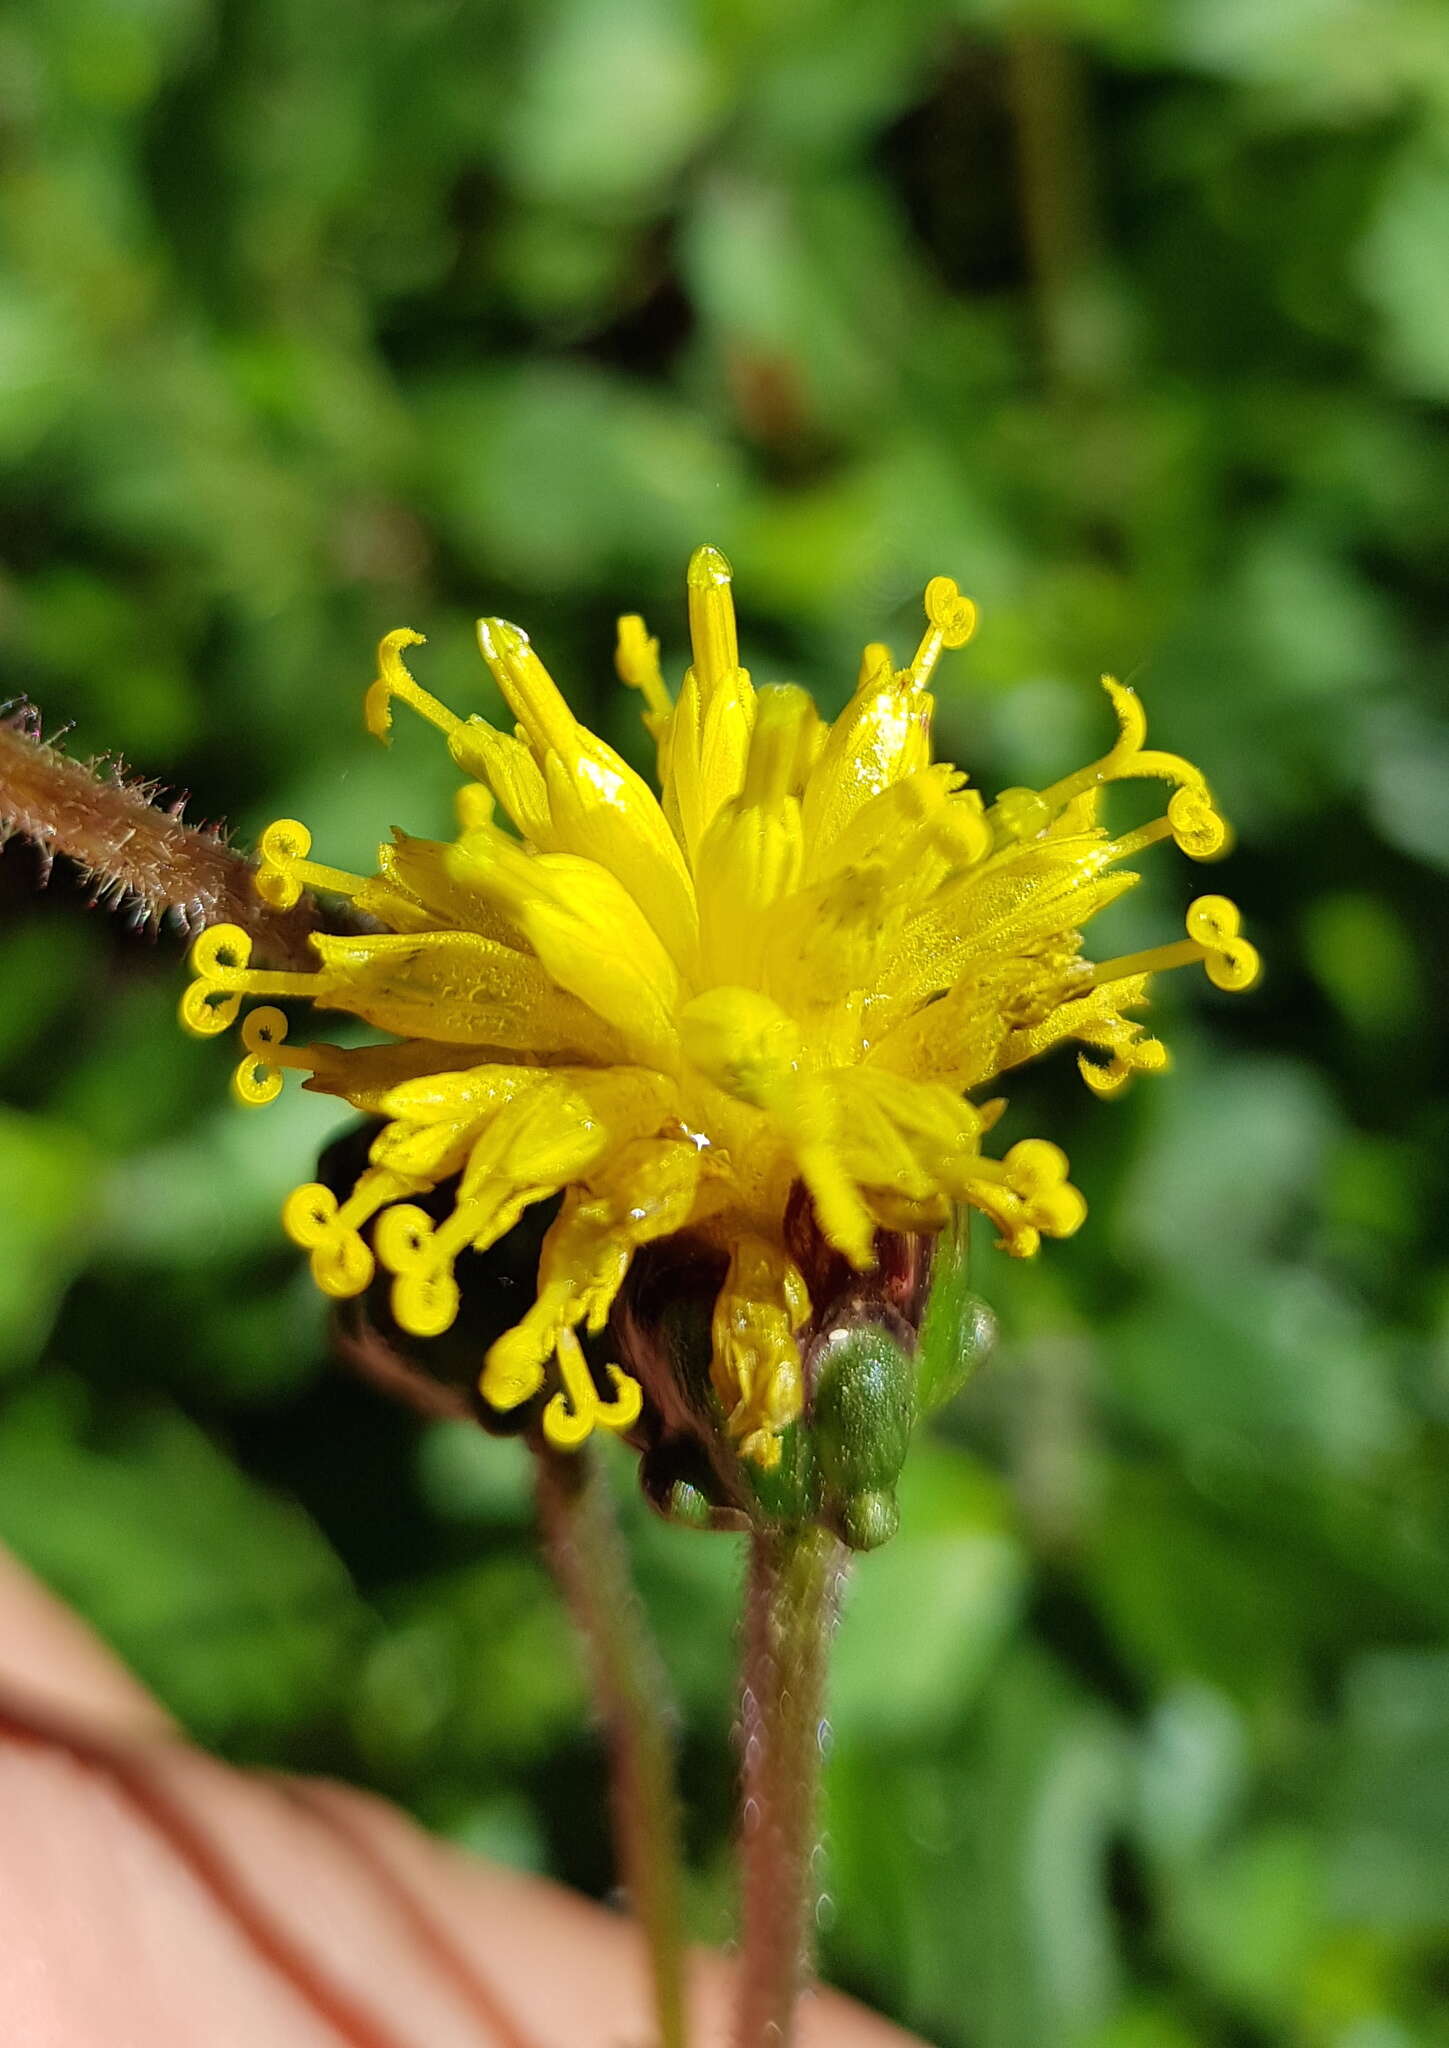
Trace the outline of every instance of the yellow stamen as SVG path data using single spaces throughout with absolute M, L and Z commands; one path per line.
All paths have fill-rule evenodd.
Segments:
M 314 1047 L 289 1048 L 285 1046 L 289 1022 L 282 1010 L 272 1007 L 263 1007 L 250 1012 L 242 1026 L 242 1039 L 247 1054 L 233 1074 L 233 1087 L 238 1100 L 248 1106 L 261 1106 L 275 1100 L 282 1091 L 286 1067 L 314 1072 L 317 1064 Z
M 1094 965 L 1089 971 L 1089 986 L 1100 987 L 1141 975 L 1166 972 L 1181 966 L 1195 964 L 1205 958 L 1205 949 L 1194 940 L 1187 939 L 1160 945 Z
M 1115 778 L 1121 771 L 1135 772 L 1147 730 L 1145 713 L 1136 692 L 1109 675 L 1102 675 L 1101 683 L 1110 700 L 1118 721 L 1118 737 L 1106 755 L 1041 792 L 1041 800 L 1051 813 L 1057 813 L 1076 796 Z M 1183 770 L 1195 780 L 1200 779 L 1187 763 L 1181 763 Z
M 1237 908 L 1223 896 L 1207 896 L 1197 899 L 1187 910 L 1187 939 L 1106 962 L 1090 969 L 1089 982 L 1094 987 L 1142 975 L 1203 961 L 1210 981 L 1226 991 L 1238 992 L 1251 986 L 1259 974 L 1260 962 L 1256 949 L 1239 936 L 1241 919 Z
M 1216 810 L 1205 788 L 1191 783 L 1185 783 L 1175 791 L 1168 804 L 1167 822 L 1177 847 L 1189 857 L 1201 861 L 1215 859 L 1228 850 L 1232 838 L 1227 823 Z
M 657 740 L 673 709 L 673 703 L 661 673 L 659 661 L 659 641 L 648 634 L 643 618 L 635 613 L 618 618 L 615 660 L 616 672 L 627 687 L 637 690 L 644 697 L 646 726 Z
M 928 626 L 903 680 L 913 689 L 923 689 L 931 676 L 943 649 L 956 649 L 965 646 L 975 632 L 977 609 L 973 601 L 963 595 L 953 578 L 938 575 L 927 584 L 924 601 Z
M 538 1391 L 547 1359 L 554 1354 L 560 1332 L 583 1324 L 593 1333 L 602 1330 L 636 1248 L 684 1227 L 694 1209 L 702 1178 L 698 1151 L 691 1145 L 670 1139 L 627 1142 L 615 1153 L 606 1168 L 572 1190 L 543 1243 L 537 1299 L 518 1324 L 489 1349 L 480 1383 L 485 1398 L 500 1409 L 514 1408 Z
M 415 1336 L 426 1338 L 442 1334 L 456 1319 L 461 1296 L 448 1255 L 436 1245 L 436 1227 L 426 1212 L 412 1204 L 398 1204 L 388 1209 L 379 1222 L 375 1238 L 377 1259 L 395 1276 L 390 1298 L 392 1313 L 399 1326 Z
M 1172 824 L 1168 817 L 1164 816 L 1115 838 L 1112 843 L 1114 860 L 1128 859 L 1167 838 L 1174 836 Z
M 316 996 L 324 977 L 314 972 L 253 970 L 248 966 L 252 948 L 251 936 L 239 926 L 219 923 L 200 934 L 191 949 L 189 964 L 196 977 L 182 995 L 180 1013 L 183 1024 L 197 1036 L 214 1036 L 227 1029 L 236 1019 L 242 995 L 287 996 Z
M 1143 1038 L 1112 1047 L 1106 1062 L 1095 1062 L 1085 1053 L 1078 1055 L 1078 1069 L 1084 1081 L 1096 1094 L 1105 1098 L 1120 1093 L 1138 1073 L 1163 1073 L 1169 1064 L 1167 1049 L 1157 1039 Z
M 543 1416 L 543 1432 L 557 1449 L 574 1449 L 583 1443 L 597 1426 L 621 1433 L 631 1427 L 642 1412 L 642 1390 L 637 1382 L 612 1363 L 605 1368 L 615 1391 L 613 1400 L 601 1400 L 573 1329 L 563 1329 L 559 1334 L 554 1355 L 564 1387 L 550 1399 Z
M 293 1191 L 282 1208 L 283 1227 L 295 1243 L 311 1252 L 311 1270 L 318 1289 L 335 1298 L 348 1298 L 363 1292 L 374 1276 L 375 1259 L 360 1235 L 360 1226 L 400 1195 L 413 1192 L 417 1184 L 384 1168 L 372 1167 L 361 1176 L 347 1200 L 341 1204 L 333 1191 L 320 1183 L 304 1184 Z
M 399 698 L 446 735 L 454 733 L 462 723 L 456 715 L 415 681 L 402 658 L 401 650 L 406 647 L 425 644 L 425 636 L 404 627 L 384 636 L 378 647 L 379 676 L 367 692 L 364 707 L 365 722 L 368 732 L 384 744 L 389 744 L 392 719 L 392 699 Z
M 1176 784 L 1162 831 L 1153 826 L 1147 839 L 1130 833 L 1119 844 L 1124 855 L 1169 832 L 1183 851 L 1196 860 L 1213 859 L 1226 849 L 1227 829 L 1198 770 L 1178 755 L 1144 748 L 1146 717 L 1135 691 L 1108 675 L 1100 678 L 1118 718 L 1119 734 L 1106 756 L 1043 790 L 1013 789 L 1002 791 L 988 816 L 1002 840 L 1032 841 L 1047 833 L 1068 806 L 1111 783 L 1129 779 L 1162 779 Z
M 1060 1149 L 1044 1140 L 1026 1140 L 1012 1147 L 1001 1161 L 977 1160 L 972 1167 L 964 1197 L 995 1220 L 1002 1231 L 1001 1247 L 1017 1258 L 1035 1255 L 1042 1234 L 1063 1238 L 1074 1235 L 1086 1217 L 1086 1204 L 1079 1192 L 1067 1181 L 1068 1163 Z
M 317 888 L 353 899 L 371 886 L 369 880 L 307 859 L 313 840 L 305 825 L 296 820 L 282 819 L 270 824 L 262 834 L 258 846 L 259 865 L 254 877 L 255 892 L 273 908 L 284 910 L 294 907 L 306 887 Z

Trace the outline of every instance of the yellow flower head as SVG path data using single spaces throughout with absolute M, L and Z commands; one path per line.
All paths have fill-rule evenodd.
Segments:
M 275 908 L 314 888 L 350 897 L 363 931 L 315 938 L 315 972 L 253 968 L 244 931 L 214 926 L 196 942 L 182 1017 L 203 1034 L 229 1027 L 244 997 L 304 997 L 391 1034 L 378 1046 L 290 1045 L 280 1009 L 251 1010 L 235 1085 L 244 1102 L 272 1100 L 287 1066 L 381 1120 L 367 1166 L 343 1200 L 319 1183 L 297 1188 L 283 1216 L 327 1295 L 353 1297 L 388 1273 L 395 1321 L 420 1338 L 448 1329 L 460 1305 L 455 1260 L 495 1243 L 533 1202 L 564 1197 L 544 1240 L 535 1301 L 482 1361 L 481 1393 L 498 1410 L 552 1389 L 542 1427 L 557 1446 L 640 1419 L 641 1386 L 616 1366 L 605 1385 L 587 1366 L 577 1333 L 603 1330 L 640 1248 L 677 1238 L 723 1275 L 713 1304 L 710 1379 L 738 1452 L 767 1470 L 803 1404 L 802 1335 L 825 1310 L 818 1272 L 864 1272 L 970 1205 L 990 1215 L 1013 1255 L 1078 1229 L 1085 1209 L 1056 1146 L 1031 1139 L 992 1159 L 981 1146 L 1001 1104 L 978 1099 L 994 1078 L 1060 1041 L 1076 1041 L 1083 1078 L 1103 1094 L 1167 1058 L 1136 1020 L 1154 971 L 1199 961 L 1219 988 L 1246 988 L 1258 966 L 1226 898 L 1199 897 L 1176 944 L 1096 965 L 1083 957 L 1081 927 L 1137 879 L 1119 864 L 1165 837 L 1196 860 L 1221 851 L 1227 831 L 1196 768 L 1145 746 L 1145 719 L 1133 690 L 1104 678 L 1119 735 L 1103 758 L 1043 790 L 1009 789 L 988 807 L 959 770 L 931 759 L 931 678 L 941 653 L 970 639 L 976 610 L 947 577 L 927 586 L 925 637 L 902 669 L 879 644 L 866 648 L 854 697 L 831 726 L 798 687 L 754 687 L 739 660 L 728 563 L 702 547 L 687 572 L 693 663 L 672 699 L 642 620 L 619 621 L 617 671 L 642 696 L 662 797 L 574 716 L 522 630 L 495 618 L 479 622 L 480 650 L 517 722 L 512 733 L 454 714 L 416 682 L 403 661 L 415 632 L 387 636 L 365 710 L 370 731 L 385 742 L 399 701 L 438 728 L 463 777 L 457 837 L 437 843 L 395 833 L 366 879 L 313 863 L 305 827 L 283 820 L 262 835 L 257 890 Z M 1115 837 L 1097 818 L 1104 786 L 1139 777 L 1167 786 L 1165 815 Z M 440 1221 L 418 1202 L 445 1183 L 454 1201 Z

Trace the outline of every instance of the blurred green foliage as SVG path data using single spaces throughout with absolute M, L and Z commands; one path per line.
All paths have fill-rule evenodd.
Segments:
M 1449 2042 L 1449 1278 L 1442 1238 L 1449 1136 L 1434 1020 L 1448 951 L 1449 21 L 1441 0 L 605 0 L 13 0 L 0 17 L 0 610 L 6 683 L 251 832 L 278 813 L 307 817 L 327 858 L 356 863 L 388 825 L 440 826 L 453 775 L 421 732 L 370 749 L 358 713 L 378 633 L 406 621 L 430 633 L 426 679 L 459 704 L 493 702 L 470 636 L 479 609 L 520 617 L 594 721 L 644 755 L 609 666 L 613 611 L 642 605 L 678 665 L 685 555 L 707 537 L 735 560 L 751 667 L 843 697 L 865 638 L 912 636 L 925 577 L 953 571 L 982 604 L 983 630 L 943 685 L 940 743 L 990 790 L 1076 767 L 1107 735 L 1101 668 L 1138 682 L 1157 738 L 1202 762 L 1241 833 L 1223 877 L 1270 961 L 1261 992 L 1228 1006 L 1194 980 L 1162 998 L 1176 1071 L 1105 1108 L 1060 1064 L 1022 1078 L 1008 1128 L 1060 1138 L 1094 1207 L 1084 1234 L 1021 1271 L 983 1250 L 977 1278 L 1003 1318 L 1002 1350 L 911 1463 L 898 1543 L 861 1563 L 838 1658 L 824 1954 L 829 1973 L 949 2048 L 1423 2048 Z M 274 1220 L 333 1119 L 295 1095 L 251 1121 L 229 1105 L 221 1056 L 176 1034 L 177 958 L 93 916 L 16 846 L 0 861 L 0 1532 L 93 1618 L 204 1740 L 235 1756 L 323 1766 L 370 1781 L 469 1843 L 604 1889 L 601 1762 L 565 1628 L 535 1557 L 517 1449 L 399 1414 L 328 1365 L 321 1310 Z M 697 1932 L 726 1932 L 734 1543 L 670 1531 L 631 1515 L 685 1708 Z M 1196 878 L 1166 857 L 1115 917 L 1124 945 L 1173 929 Z

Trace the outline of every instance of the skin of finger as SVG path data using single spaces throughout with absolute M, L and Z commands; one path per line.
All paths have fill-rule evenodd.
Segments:
M 509 1980 L 519 2018 L 540 2039 L 579 2048 L 611 2048 L 648 2041 L 651 2034 L 642 1946 L 634 1929 L 618 1915 L 545 1881 L 486 1866 L 430 1839 L 388 1804 L 344 1786 L 309 1781 L 306 1797 L 334 1811 L 348 1830 L 372 1845 L 377 1855 L 401 1876 L 458 1942 L 488 1954 L 496 1934 L 510 1957 Z M 813 1990 L 805 1998 L 798 2035 L 799 2048 L 922 2048 L 920 2041 L 832 1991 Z M 730 2036 L 734 1967 L 728 1958 L 700 1951 L 691 1967 L 691 2040 L 695 2048 L 726 2048 Z
M 365 2048 L 618 2048 L 651 2037 L 641 1944 L 628 1922 L 549 1883 L 479 1866 L 433 1842 L 387 1806 L 334 1786 L 288 1788 L 229 1770 L 178 1744 L 153 1745 L 107 1764 L 103 1747 L 81 1756 L 57 1740 L 11 1738 L 0 1745 L 0 2008 L 34 2048 L 172 2048 L 204 2038 L 211 2048 L 308 2048 L 341 2041 Z M 906 2036 L 828 1993 L 806 2000 L 800 2048 L 905 2048 Z M 728 2040 L 729 1964 L 702 1956 L 691 1974 L 697 2048 Z M 198 1836 L 208 1851 L 200 1874 L 184 1846 Z
M 203 2040 L 213 2048 L 340 2048 L 336 2031 L 302 2003 L 275 1973 L 258 1967 L 251 1946 L 112 1786 L 62 1749 L 6 1741 L 0 1747 L 0 2006 L 9 2038 L 30 2048 L 188 2048 Z
M 88 1724 L 126 1735 L 153 1736 L 173 1732 L 174 1725 L 164 1710 L 95 1634 L 9 1553 L 0 1548 L 0 1680 L 10 1679 L 38 1703 L 85 1717 Z
M 24 1949 L 43 1951 L 50 1938 L 47 1898 L 58 1930 L 74 1929 L 73 1892 L 87 1898 L 100 1940 L 69 1943 L 65 1971 L 50 1986 L 70 2029 L 56 2038 L 91 2048 L 111 2037 L 88 2030 L 100 2012 L 142 2011 L 138 2042 L 163 2020 L 179 2041 L 211 2041 L 216 1985 L 225 1985 L 229 2000 L 264 1985 L 289 2016 L 241 2040 L 341 2039 L 352 2048 L 474 2048 L 510 2041 L 506 2000 L 469 1997 L 467 1982 L 439 1967 L 437 1952 L 345 1834 L 320 1825 L 268 1778 L 237 1772 L 180 1743 L 90 1743 L 56 1723 L 31 1735 L 12 1702 L 0 1709 L 10 1814 L 24 1817 L 0 1836 L 0 1950 L 11 1947 L 11 1906 L 28 1928 Z M 480 1942 L 479 1984 L 485 1986 L 494 1961 L 511 1961 L 502 1943 Z M 96 1887 L 98 1845 L 103 1873 L 144 1872 L 143 1881 Z M 41 1776 L 55 1809 L 49 1814 L 30 1789 Z M 203 1952 L 211 1957 L 206 1970 L 174 1961 Z
M 37 2048 L 164 2048 L 205 2038 L 211 2048 L 266 2041 L 287 2048 L 338 2041 L 337 2012 L 381 2031 L 340 2035 L 377 2048 L 622 2048 L 650 2038 L 642 1948 L 629 1922 L 546 1881 L 493 1869 L 436 1842 L 383 1802 L 341 1786 L 244 1776 L 176 1742 L 134 1741 L 172 1725 L 107 1649 L 14 1562 L 0 1557 L 0 1677 L 21 1672 L 0 1760 L 0 2008 Z M 908 2048 L 909 2037 L 831 1993 L 812 1993 L 802 2015 L 800 2048 Z M 690 1973 L 696 2048 L 727 2042 L 731 1964 L 700 1955 Z

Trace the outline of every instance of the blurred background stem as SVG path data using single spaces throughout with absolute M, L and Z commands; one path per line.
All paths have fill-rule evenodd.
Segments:
M 1013 118 L 1022 224 L 1047 383 L 1056 396 L 1067 390 L 1095 387 L 1112 376 L 1118 340 L 1107 311 L 1088 112 L 1080 61 L 1070 41 L 1047 22 L 1026 14 L 1004 40 L 1009 97 Z
M 793 2018 L 813 1953 L 817 1893 L 816 1846 L 827 1667 L 845 1569 L 845 1552 L 835 1538 L 813 1527 L 752 1533 L 744 1625 L 740 1728 L 742 1751 L 740 1842 L 743 1920 L 737 2048 L 784 2048 L 793 2038 Z
M 536 1457 L 536 1489 L 540 1524 L 548 1559 L 585 1647 L 593 1691 L 607 1741 L 617 1869 L 648 1950 L 660 2048 L 685 2048 L 680 1813 L 675 1777 L 675 1732 L 668 1683 L 637 1592 L 607 1486 L 595 1460 L 586 1453 L 559 1455 L 545 1448 Z

